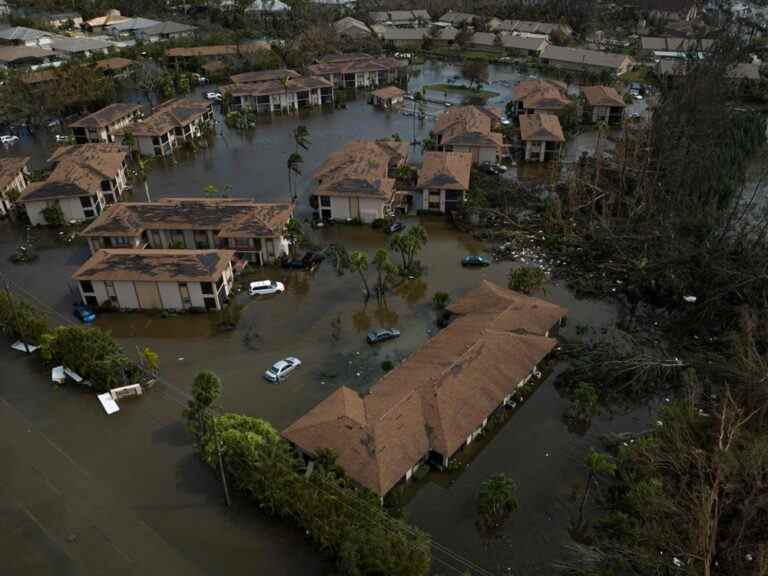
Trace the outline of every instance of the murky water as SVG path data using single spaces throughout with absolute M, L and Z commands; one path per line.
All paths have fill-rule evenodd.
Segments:
M 424 218 L 430 241 L 419 257 L 427 268 L 423 277 L 406 281 L 382 303 L 364 301 L 360 279 L 352 273 L 339 277 L 327 262 L 312 273 L 265 269 L 252 271 L 248 280 L 269 278 L 285 282 L 286 294 L 251 299 L 243 292 L 236 298 L 245 305 L 237 330 L 219 333 L 214 316 L 200 315 L 100 314 L 97 324 L 112 331 L 129 351 L 146 345 L 159 352 L 164 382 L 136 402 L 124 402 L 120 414 L 107 418 L 93 397 L 72 389 L 51 389 L 47 375 L 30 360 L 4 349 L 0 352 L 0 418 L 6 434 L 0 434 L 0 457 L 16 471 L 0 479 L 1 526 L 10 525 L 13 537 L 0 539 L 0 558 L 19 548 L 17 573 L 94 573 L 105 565 L 129 574 L 144 569 L 171 574 L 224 573 L 247 570 L 265 574 L 320 574 L 329 570 L 322 557 L 305 544 L 300 534 L 239 501 L 231 511 L 224 508 L 215 475 L 197 461 L 178 417 L 195 374 L 202 369 L 214 370 L 223 380 L 222 408 L 268 419 L 281 429 L 341 385 L 365 391 L 382 373 L 382 361 L 397 361 L 416 350 L 435 330 L 432 294 L 441 290 L 456 298 L 485 278 L 504 285 L 511 265 L 502 263 L 478 270 L 461 268 L 462 255 L 483 252 L 483 246 L 438 218 Z M 526 574 L 551 573 L 550 564 L 567 538 L 568 496 L 583 479 L 581 457 L 598 432 L 639 426 L 645 415 L 598 420 L 589 436 L 573 436 L 562 422 L 563 403 L 549 381 L 509 421 L 453 483 L 425 481 L 406 508 L 408 518 L 434 536 L 436 540 L 487 569 Z M 343 110 L 267 120 L 249 134 L 238 134 L 221 125 L 212 146 L 193 155 L 180 154 L 176 164 L 154 164 L 149 175 L 151 196 L 197 196 L 210 183 L 234 195 L 270 201 L 287 199 L 285 160 L 294 147 L 290 132 L 297 124 L 307 124 L 313 144 L 304 155 L 304 173 L 299 182 L 301 214 L 305 214 L 312 173 L 330 153 L 354 138 L 376 138 L 398 133 L 409 141 L 413 136 L 413 118 L 374 110 L 360 99 Z M 81 242 L 63 246 L 46 232 L 35 232 L 41 259 L 29 266 L 14 266 L 7 261 L 23 233 L 6 221 L 0 224 L 0 273 L 66 320 L 71 316 L 70 274 L 85 260 L 88 251 Z M 475 499 L 480 482 L 496 471 L 507 471 L 519 483 L 520 507 L 499 539 L 482 542 L 474 526 Z M 546 297 L 570 309 L 570 322 L 563 335 L 573 338 L 577 326 L 610 327 L 617 317 L 612 305 L 577 300 L 561 286 L 549 286 Z M 311 233 L 318 244 L 335 243 L 371 253 L 387 244 L 387 236 L 368 227 L 338 226 Z M 273 362 L 289 354 L 302 358 L 303 366 L 280 384 L 266 383 L 261 374 Z M 455 66 L 427 63 L 411 87 L 442 81 L 459 73 Z M 365 342 L 365 331 L 376 325 L 398 326 L 402 338 L 371 349 Z M 511 69 L 491 67 L 491 88 L 500 92 L 499 103 L 505 102 L 510 88 L 497 83 L 517 79 Z M 46 140 L 24 140 L 14 152 L 32 153 L 38 166 L 46 157 Z M 431 126 L 416 124 L 416 139 L 422 139 Z

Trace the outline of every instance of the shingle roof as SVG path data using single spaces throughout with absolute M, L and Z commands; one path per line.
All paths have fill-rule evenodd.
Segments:
M 120 57 L 114 57 L 97 61 L 95 65 L 97 69 L 102 70 L 119 70 L 127 68 L 133 65 L 135 61 Z
M 532 34 L 549 35 L 556 31 L 562 32 L 569 35 L 572 31 L 570 26 L 553 23 L 517 20 L 499 20 L 494 22 L 492 27 L 494 30 Z
M 78 120 L 70 125 L 71 128 L 79 127 L 86 128 L 103 128 L 134 114 L 141 109 L 141 105 L 122 103 L 114 103 Z
M 0 193 L 2 193 L 28 164 L 30 160 L 30 157 L 0 157 Z
M 156 26 L 162 23 L 155 20 L 139 17 L 137 17 L 110 23 L 107 27 L 108 30 L 118 32 L 129 32 L 138 30 L 142 30 Z
M 547 355 L 557 342 L 543 336 L 566 314 L 566 310 L 543 301 L 514 293 L 484 281 L 481 286 L 458 300 L 452 308 L 458 317 L 394 370 L 384 375 L 363 398 L 345 386 L 339 389 L 282 432 L 283 436 L 311 455 L 322 449 L 332 449 L 337 455 L 337 462 L 351 478 L 380 495 L 384 495 L 416 464 L 431 450 L 450 457 L 483 422 Z
M 212 104 L 206 101 L 180 98 L 167 101 L 156 108 L 149 117 L 142 121 L 134 124 L 130 128 L 130 132 L 135 136 L 160 136 L 177 127 L 185 127 L 212 109 Z
M 460 107 L 454 107 L 438 116 L 433 129 L 434 134 L 441 136 L 441 145 L 468 146 L 499 147 L 503 145 L 503 138 L 501 134 L 491 131 L 494 124 L 494 113 L 474 106 L 464 106 Z
M 222 93 L 228 93 L 234 96 L 261 96 L 275 94 L 281 94 L 287 92 L 291 93 L 305 90 L 323 88 L 330 88 L 334 85 L 329 81 L 320 77 L 299 77 L 297 78 L 289 78 L 284 85 L 282 81 L 276 80 L 235 84 L 221 87 Z
M 384 41 L 405 41 L 410 40 L 417 41 L 421 41 L 427 36 L 428 32 L 427 28 L 400 28 L 388 27 L 383 32 L 382 37 Z
M 346 145 L 343 149 L 330 155 L 313 177 L 319 182 L 316 194 L 327 196 L 354 197 L 368 197 L 388 201 L 393 196 L 395 180 L 387 176 L 390 160 L 404 161 L 407 157 L 408 144 L 404 142 L 387 141 L 355 140 Z
M 219 238 L 262 237 L 271 237 L 281 235 L 293 213 L 292 204 L 268 203 L 259 203 L 246 199 L 166 198 L 159 202 L 150 203 L 142 202 L 112 204 L 80 234 L 85 237 L 116 236 L 137 236 L 145 230 L 164 229 L 217 230 Z
M 226 250 L 159 250 L 129 249 L 104 249 L 98 251 L 75 272 L 72 277 L 77 280 L 170 282 L 215 282 L 234 258 L 234 251 Z
M 341 35 L 350 30 L 355 29 L 368 34 L 371 34 L 371 29 L 363 22 L 352 17 L 347 16 L 333 23 L 333 26 L 336 32 Z
M 599 51 L 549 45 L 544 50 L 541 55 L 542 59 L 568 63 L 577 64 L 617 69 L 621 67 L 626 60 L 632 61 L 630 57 L 624 54 L 612 53 Z
M 231 81 L 236 84 L 240 84 L 260 82 L 275 80 L 280 80 L 286 78 L 298 78 L 302 76 L 299 73 L 293 70 L 287 69 L 278 69 L 274 70 L 266 70 L 247 72 L 231 76 Z
M 641 39 L 641 47 L 643 50 L 680 52 L 695 51 L 705 51 L 711 49 L 715 41 L 711 39 L 679 38 L 680 37 L 655 37 L 643 36 Z
M 159 36 L 173 34 L 181 34 L 195 31 L 197 27 L 171 21 L 164 21 L 152 26 L 141 29 L 142 35 L 151 36 Z
M 396 98 L 404 96 L 407 92 L 396 86 L 386 86 L 376 90 L 371 93 L 372 96 L 385 99 L 390 98 Z
M 169 57 L 198 57 L 221 56 L 231 56 L 256 52 L 260 50 L 271 50 L 271 45 L 267 42 L 259 41 L 245 44 L 235 45 L 222 45 L 170 48 L 164 53 Z
M 52 33 L 20 26 L 19 26 L 0 29 L 0 39 L 9 42 L 19 42 L 36 41 L 43 37 L 58 38 L 62 38 L 62 37 Z
M 475 19 L 478 19 L 479 17 L 473 14 L 457 12 L 451 10 L 441 16 L 439 20 L 441 22 L 446 22 L 454 25 L 458 25 L 464 22 L 469 22 Z
M 327 57 L 319 63 L 308 66 L 308 70 L 312 75 L 319 76 L 330 74 L 339 74 L 361 72 L 383 71 L 407 67 L 407 62 L 386 56 L 375 57 L 362 54 L 364 55 L 340 55 L 336 58 L 331 58 Z
M 515 101 L 522 101 L 525 109 L 561 109 L 569 104 L 570 100 L 566 97 L 565 93 L 567 86 L 560 81 L 535 79 L 522 81 L 515 85 L 512 91 L 512 99 Z
M 52 52 L 38 47 L 18 46 L 0 46 L 0 62 L 10 63 L 22 60 L 30 59 L 39 60 L 51 58 L 57 56 Z
M 288 5 L 280 0 L 255 0 L 244 10 L 247 12 L 257 12 L 274 13 L 288 11 L 292 8 Z
M 542 113 L 535 113 L 533 114 L 523 114 L 519 116 L 521 135 L 522 141 L 537 141 L 564 142 L 565 138 L 557 115 Z
M 466 192 L 469 188 L 472 159 L 472 154 L 465 152 L 445 152 L 429 151 L 424 154 L 422 167 L 418 173 L 418 188 L 427 189 L 461 190 Z
M 79 53 L 93 51 L 102 51 L 113 46 L 111 42 L 93 38 L 55 38 L 50 45 L 53 50 L 69 54 Z
M 388 22 L 399 23 L 412 22 L 410 21 L 419 20 L 429 21 L 432 19 L 426 10 L 392 10 L 390 11 L 385 11 L 371 12 L 369 16 L 373 22 L 378 23 Z
M 18 202 L 32 201 L 89 195 L 101 189 L 102 180 L 116 178 L 128 153 L 127 148 L 113 144 L 90 144 L 65 146 L 58 148 L 48 160 L 57 164 L 45 181 L 31 184 L 22 195 Z
M 588 105 L 592 106 L 625 107 L 625 103 L 616 90 L 612 87 L 598 85 L 596 86 L 585 86 L 581 89 Z

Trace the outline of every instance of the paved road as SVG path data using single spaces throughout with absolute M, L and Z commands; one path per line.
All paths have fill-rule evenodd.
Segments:
M 185 575 L 241 573 L 245 570 L 265 574 L 322 574 L 324 565 L 296 531 L 272 519 L 263 517 L 246 502 L 237 501 L 231 510 L 225 509 L 215 475 L 200 464 L 190 448 L 188 436 L 179 421 L 179 400 L 161 388 L 134 402 L 123 402 L 120 414 L 108 418 L 93 396 L 73 389 L 56 389 L 48 384 L 46 374 L 32 359 L 9 350 L 0 352 L 0 554 L 3 563 L 0 573 L 16 576 L 93 574 L 128 575 Z

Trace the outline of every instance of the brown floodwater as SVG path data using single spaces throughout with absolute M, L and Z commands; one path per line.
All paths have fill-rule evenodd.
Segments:
M 179 417 L 195 375 L 202 369 L 214 370 L 223 380 L 222 408 L 267 419 L 281 429 L 343 384 L 364 392 L 382 373 L 382 361 L 396 362 L 410 354 L 435 333 L 434 292 L 448 292 L 454 299 L 484 278 L 504 285 L 512 264 L 499 262 L 481 270 L 460 267 L 461 256 L 483 252 L 485 247 L 439 218 L 410 218 L 407 224 L 423 223 L 430 239 L 419 257 L 425 268 L 423 277 L 405 280 L 383 303 L 364 301 L 361 280 L 354 274 L 339 276 L 327 261 L 312 273 L 263 268 L 249 272 L 248 279 L 281 279 L 288 289 L 283 295 L 252 298 L 241 292 L 236 299 L 245 306 L 236 330 L 219 332 L 214 315 L 100 314 L 96 324 L 112 331 L 129 352 L 147 346 L 159 352 L 164 381 L 139 400 L 122 402 L 120 413 L 107 418 L 94 397 L 73 388 L 52 388 L 47 373 L 32 360 L 2 346 L 0 356 L 0 457 L 5 467 L 0 484 L 0 558 L 11 558 L 10 574 L 94 574 L 99 572 L 186 574 L 253 572 L 264 574 L 329 574 L 331 565 L 293 528 L 266 516 L 238 497 L 232 509 L 225 509 L 216 476 L 196 459 Z M 404 508 L 407 519 L 429 532 L 438 542 L 489 571 L 520 574 L 547 574 L 566 541 L 571 495 L 583 482 L 582 454 L 602 432 L 642 427 L 646 413 L 597 418 L 587 435 L 571 434 L 561 419 L 565 405 L 548 379 L 452 481 L 427 477 Z M 289 130 L 300 123 L 308 125 L 312 141 L 299 184 L 300 215 L 306 215 L 310 176 L 328 154 L 354 138 L 386 137 L 396 132 L 410 140 L 414 124 L 410 117 L 373 110 L 362 99 L 339 111 L 270 120 L 245 136 L 219 126 L 222 133 L 208 149 L 180 155 L 176 164 L 154 164 L 149 175 L 152 197 L 201 195 L 206 184 L 232 188 L 230 194 L 270 201 L 287 199 L 286 156 L 294 149 Z M 41 258 L 33 264 L 18 267 L 7 262 L 24 232 L 9 222 L 0 222 L 0 272 L 62 322 L 71 319 L 70 275 L 88 256 L 83 243 L 63 244 L 44 231 L 34 231 Z M 474 525 L 475 498 L 481 481 L 500 470 L 509 473 L 519 485 L 520 508 L 496 540 L 482 540 Z M 544 296 L 571 310 L 563 336 L 574 339 L 579 326 L 611 331 L 618 313 L 610 303 L 577 300 L 563 285 L 549 285 Z M 312 240 L 321 245 L 336 243 L 371 254 L 387 243 L 384 233 L 362 226 L 337 226 L 312 232 Z M 304 364 L 285 381 L 273 385 L 262 378 L 263 370 L 287 355 L 299 356 Z M 410 87 L 441 81 L 459 73 L 451 64 L 426 64 Z M 373 348 L 364 343 L 368 328 L 397 325 L 403 337 Z M 499 91 L 498 103 L 506 100 L 510 87 L 500 84 L 520 77 L 507 68 L 491 67 L 491 88 Z M 47 140 L 24 140 L 16 151 L 32 154 L 39 166 L 46 154 Z M 416 128 L 418 139 L 429 131 L 429 121 Z M 437 562 L 436 573 L 451 573 Z

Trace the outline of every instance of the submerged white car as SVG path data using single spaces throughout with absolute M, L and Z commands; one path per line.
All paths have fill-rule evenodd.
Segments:
M 13 144 L 19 141 L 19 140 L 18 136 L 12 135 L 3 135 L 1 136 L 0 137 L 0 143 L 7 145 Z
M 253 296 L 258 295 L 264 295 L 284 292 L 285 288 L 284 284 L 276 281 L 265 280 L 263 281 L 259 281 L 251 282 L 249 286 L 249 295 Z
M 222 94 L 218 92 L 208 92 L 205 97 L 209 100 L 216 101 L 221 101 L 223 98 Z
M 269 382 L 277 382 L 283 379 L 291 372 L 301 365 L 301 361 L 297 358 L 293 357 L 288 357 L 277 362 L 269 369 L 265 371 L 264 376 Z

